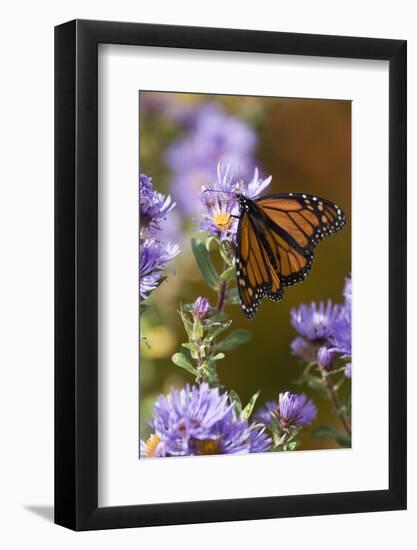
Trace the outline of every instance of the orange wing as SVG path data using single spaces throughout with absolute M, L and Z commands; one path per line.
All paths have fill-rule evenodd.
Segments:
M 270 195 L 256 200 L 256 206 L 260 212 L 255 217 L 258 221 L 258 225 L 267 226 L 268 230 L 264 232 L 275 260 L 276 267 L 280 275 L 282 286 L 289 286 L 304 280 L 311 270 L 313 259 L 313 248 L 325 237 L 331 235 L 340 230 L 346 224 L 346 217 L 342 210 L 335 204 L 325 199 L 311 195 L 290 193 Z
M 242 308 L 248 319 L 252 319 L 256 313 L 258 309 L 260 301 L 265 297 L 278 301 L 283 298 L 282 282 L 278 271 L 274 267 L 268 244 L 264 240 L 263 233 L 259 235 L 256 221 L 252 219 L 250 215 L 242 212 L 238 230 L 237 241 L 238 242 L 236 264 L 237 285 Z

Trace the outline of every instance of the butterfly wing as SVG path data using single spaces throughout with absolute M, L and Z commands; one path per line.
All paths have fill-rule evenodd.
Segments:
M 255 216 L 242 212 L 239 222 L 237 236 L 237 254 L 236 263 L 237 285 L 242 308 L 248 319 L 252 319 L 257 311 L 261 300 L 265 297 L 278 301 L 283 298 L 282 282 L 278 270 L 274 268 L 272 255 L 263 233 L 267 228 L 264 223 Z
M 305 279 L 310 272 L 313 260 L 313 250 L 324 237 L 331 235 L 343 228 L 346 222 L 345 214 L 337 205 L 325 199 L 311 195 L 290 193 L 291 194 L 276 194 L 257 199 L 256 204 L 259 211 L 255 217 L 264 217 L 263 223 L 268 227 L 265 235 L 274 256 L 283 287 L 292 285 Z

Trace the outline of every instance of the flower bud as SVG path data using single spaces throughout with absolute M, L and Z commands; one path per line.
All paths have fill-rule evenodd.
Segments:
M 207 298 L 201 296 L 197 298 L 193 304 L 191 309 L 193 316 L 201 321 L 205 319 L 207 316 L 210 310 L 210 304 Z

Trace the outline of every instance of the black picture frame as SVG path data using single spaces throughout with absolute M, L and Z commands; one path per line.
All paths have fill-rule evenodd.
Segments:
M 85 530 L 269 518 L 395 510 L 406 509 L 406 94 L 406 40 L 395 40 L 209 28 L 186 27 L 98 21 L 75 20 L 55 27 L 55 509 L 55 523 L 76 530 Z M 211 50 L 381 60 L 389 61 L 389 489 L 329 494 L 315 494 L 98 508 L 98 353 L 97 346 L 98 324 L 98 130 L 98 45 L 106 43 Z

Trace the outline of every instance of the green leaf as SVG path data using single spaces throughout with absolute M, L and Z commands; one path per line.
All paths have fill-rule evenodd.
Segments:
M 186 370 L 195 376 L 197 376 L 198 372 L 196 368 L 191 365 L 193 364 L 190 363 L 185 355 L 181 353 L 175 353 L 171 358 L 172 362 L 176 365 Z
M 218 275 L 213 265 L 208 251 L 205 245 L 202 241 L 195 239 L 191 239 L 191 243 L 192 249 L 194 255 L 198 266 L 202 274 L 211 288 L 214 289 L 217 287 L 218 279 Z
M 351 438 L 342 434 L 340 434 L 336 437 L 335 438 L 336 442 L 342 447 L 346 448 L 350 448 L 351 446 Z
M 298 445 L 299 442 L 297 441 L 291 441 L 284 445 L 284 450 L 287 451 L 292 451 L 296 449 Z
M 218 382 L 217 367 L 216 362 L 213 358 L 209 358 L 205 364 L 207 365 L 206 369 L 207 379 L 208 383 L 212 385 L 216 384 L 216 386 Z
M 203 326 L 201 322 L 196 318 L 194 321 L 193 328 L 193 339 L 196 340 L 200 340 L 203 336 Z
M 232 321 L 228 321 L 227 323 L 216 323 L 211 326 L 207 332 L 207 336 L 205 337 L 203 342 L 207 344 L 214 340 L 216 337 L 230 327 Z
M 235 269 L 234 267 L 230 267 L 221 273 L 220 278 L 224 281 L 232 280 L 235 276 Z
M 212 324 L 216 324 L 229 322 L 229 318 L 227 314 L 223 311 L 221 312 L 216 312 L 211 315 L 209 319 L 210 323 Z
M 229 288 L 226 293 L 225 303 L 230 304 L 236 305 L 241 303 L 237 288 L 235 287 L 233 288 Z
M 231 351 L 235 349 L 241 345 L 249 341 L 252 335 L 248 330 L 239 329 L 234 331 L 228 335 L 220 342 L 216 344 L 215 348 L 224 351 Z
M 208 252 L 209 250 L 210 252 L 210 247 L 212 242 L 217 242 L 217 238 L 213 236 L 208 236 L 205 242 L 205 246 Z
M 260 390 L 253 395 L 248 403 L 243 410 L 241 414 L 241 418 L 246 421 L 250 416 L 251 415 L 254 408 L 256 402 L 260 394 Z
M 235 403 L 235 406 L 237 414 L 240 415 L 242 411 L 242 404 L 240 399 L 237 393 L 232 389 L 229 391 L 230 401 Z
M 270 425 L 272 433 L 277 435 L 277 436 L 281 437 L 282 432 L 281 427 L 279 423 L 278 418 L 274 415 L 276 414 L 271 414 L 270 417 Z
M 231 260 L 227 250 L 222 246 L 221 246 L 219 250 L 222 258 L 227 265 L 230 265 Z
M 192 324 L 190 320 L 185 312 L 183 307 L 181 303 L 178 312 L 181 317 L 185 330 L 189 339 L 193 338 L 192 337 Z
M 333 428 L 329 426 L 324 424 L 319 426 L 313 430 L 312 429 L 312 434 L 314 437 L 323 438 L 333 438 L 336 432 L 337 431 Z
M 225 358 L 225 354 L 223 353 L 218 353 L 214 356 L 210 357 L 210 360 L 215 361 L 220 360 Z
M 235 258 L 236 254 L 234 245 L 232 245 L 229 241 L 225 240 L 220 243 L 219 251 L 227 267 L 234 267 L 235 263 Z
M 194 343 L 190 342 L 192 343 L 182 343 L 181 346 L 182 347 L 190 351 L 191 353 L 191 357 L 196 360 L 198 358 L 200 351 L 200 349 L 198 345 Z
M 199 351 L 199 347 L 197 344 L 190 342 L 186 342 L 188 343 L 182 343 L 181 346 L 191 351 Z
M 338 444 L 343 447 L 351 447 L 351 440 L 349 437 L 342 434 L 332 427 L 327 425 L 323 424 L 312 430 L 312 434 L 314 437 L 326 439 L 335 439 Z

